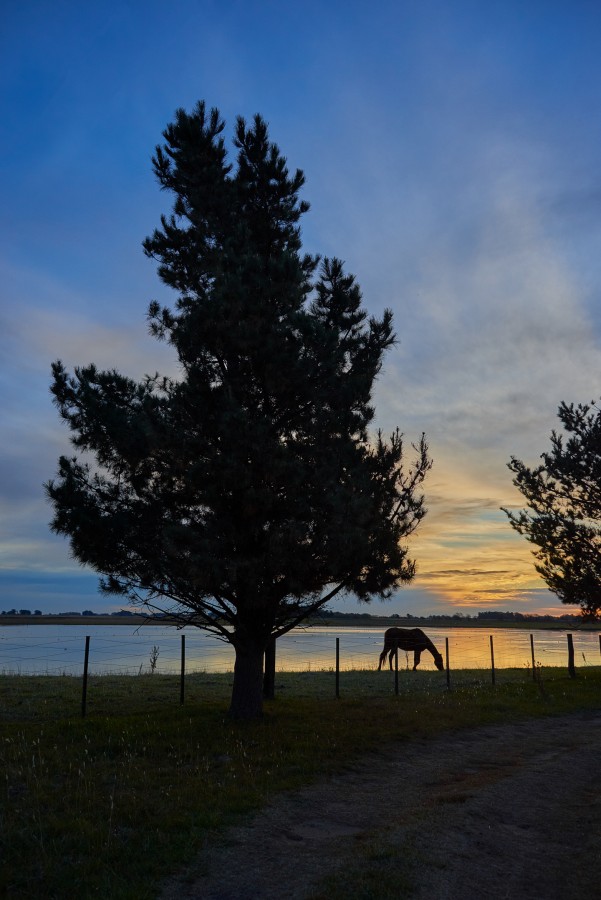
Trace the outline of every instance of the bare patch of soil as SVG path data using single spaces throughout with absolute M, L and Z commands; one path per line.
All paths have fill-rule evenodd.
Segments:
M 458 731 L 435 739 L 409 741 L 363 759 L 343 773 L 290 795 L 279 796 L 245 825 L 231 829 L 218 844 L 206 848 L 188 874 L 166 886 L 162 900 L 305 900 L 343 896 L 348 898 L 401 896 L 439 900 L 590 900 L 601 893 L 601 711 Z M 398 892 L 390 893 L 391 871 L 399 876 Z M 381 887 L 372 888 L 380 870 L 383 874 Z

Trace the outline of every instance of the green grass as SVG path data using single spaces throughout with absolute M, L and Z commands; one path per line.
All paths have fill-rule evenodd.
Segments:
M 159 882 L 190 862 L 211 834 L 261 806 L 272 793 L 297 788 L 344 766 L 363 753 L 395 740 L 408 740 L 466 726 L 601 707 L 601 668 L 580 669 L 578 680 L 569 680 L 563 670 L 545 670 L 543 684 L 535 683 L 525 669 L 497 672 L 499 684 L 491 686 L 489 673 L 474 671 L 453 674 L 453 690 L 447 692 L 444 672 L 400 673 L 400 696 L 394 696 L 392 673 L 344 672 L 340 676 L 341 699 L 335 700 L 333 672 L 279 673 L 276 679 L 277 700 L 267 703 L 263 721 L 236 725 L 226 718 L 232 675 L 194 675 L 187 678 L 185 706 L 179 705 L 179 681 L 176 676 L 92 677 L 89 682 L 87 718 L 81 718 L 81 680 L 69 677 L 0 676 L 0 764 L 5 784 L 0 786 L 0 892 L 12 897 L 99 897 L 120 900 L 156 897 Z

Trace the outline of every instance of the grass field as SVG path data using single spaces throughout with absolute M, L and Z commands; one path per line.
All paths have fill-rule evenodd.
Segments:
M 334 676 L 332 672 L 278 673 L 276 680 L 277 699 L 266 704 L 263 721 L 237 725 L 226 718 L 232 675 L 193 675 L 187 679 L 185 705 L 179 705 L 179 679 L 175 676 L 91 677 L 89 685 L 87 718 L 81 718 L 81 680 L 69 677 L 0 677 L 0 761 L 5 780 L 0 809 L 0 896 L 37 898 L 94 897 L 129 900 L 156 897 L 160 881 L 191 861 L 211 834 L 261 806 L 273 792 L 293 789 L 345 766 L 354 758 L 387 742 L 435 734 L 466 726 L 601 707 L 601 668 L 589 666 L 571 681 L 562 670 L 548 669 L 536 683 L 528 670 L 503 670 L 500 683 L 492 687 L 489 673 L 479 671 L 454 673 L 453 690 L 447 690 L 444 672 L 401 672 L 399 697 L 394 695 L 392 673 L 346 672 L 341 675 L 341 699 L 334 699 Z

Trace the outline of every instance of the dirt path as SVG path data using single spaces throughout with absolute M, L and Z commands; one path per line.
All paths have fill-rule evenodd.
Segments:
M 368 757 L 340 775 L 296 793 L 279 797 L 244 826 L 230 830 L 219 845 L 207 849 L 197 864 L 202 876 L 172 883 L 165 889 L 162 900 L 308 900 L 313 897 L 328 898 L 337 882 L 340 897 L 413 897 L 431 900 L 496 900 L 591 900 L 601 896 L 601 712 L 458 731 L 436 739 L 407 742 Z M 364 878 L 374 877 L 382 872 L 381 886 L 376 893 L 359 890 Z M 389 880 L 398 873 L 398 891 L 393 892 Z M 332 875 L 329 888 L 322 881 Z

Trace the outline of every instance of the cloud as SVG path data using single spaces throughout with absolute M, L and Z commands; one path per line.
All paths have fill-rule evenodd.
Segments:
M 107 369 L 116 368 L 124 374 L 137 379 L 156 371 L 176 377 L 178 370 L 175 351 L 163 342 L 158 341 L 149 335 L 143 313 L 139 317 L 139 321 L 107 325 L 93 316 L 60 309 L 50 310 L 29 305 L 21 308 L 18 318 L 12 319 L 5 341 L 6 352 L 15 364 L 15 383 L 20 377 L 25 359 L 25 368 L 38 375 L 44 375 L 50 383 L 50 362 L 61 358 L 69 368 L 95 362 L 99 368 Z
M 59 455 L 72 452 L 68 429 L 60 420 L 50 393 L 50 362 L 61 357 L 68 368 L 94 362 L 101 368 L 114 368 L 136 379 L 156 371 L 177 376 L 174 350 L 148 336 L 142 308 L 135 322 L 102 321 L 102 312 L 92 315 L 93 304 L 79 303 L 80 311 L 73 311 L 77 299 L 65 284 L 55 279 L 4 264 L 0 269 L 6 276 L 2 290 L 12 297 L 0 318 L 1 386 L 6 400 L 0 413 L 0 571 L 23 571 L 67 574 L 81 569 L 70 557 L 68 541 L 50 534 L 49 525 L 53 512 L 45 499 L 43 484 L 55 475 Z M 41 305 L 35 305 L 28 297 L 36 297 Z
M 515 573 L 510 571 L 501 569 L 495 570 L 489 570 L 476 568 L 472 569 L 439 569 L 436 573 L 430 572 L 422 573 L 422 576 L 426 576 L 429 580 L 453 578 L 457 576 L 464 578 L 469 577 L 473 577 L 480 578 L 484 577 L 488 578 L 495 577 L 509 577 L 514 578 L 518 577 Z
M 328 189 L 336 197 L 324 222 L 346 249 L 348 268 L 356 272 L 371 308 L 393 307 L 399 343 L 387 356 L 375 390 L 376 424 L 388 433 L 399 425 L 409 443 L 425 431 L 435 464 L 424 485 L 428 514 L 409 544 L 418 567 L 415 585 L 423 602 L 493 606 L 501 602 L 531 608 L 541 597 L 524 591 L 540 590 L 547 606 L 551 597 L 535 570 L 530 545 L 513 532 L 500 506 L 523 507 L 523 498 L 513 486 L 507 463 L 513 454 L 535 465 L 558 424 L 557 409 L 561 400 L 581 402 L 598 396 L 601 359 L 599 303 L 583 273 L 598 286 L 590 261 L 596 257 L 585 230 L 571 231 L 570 216 L 596 214 L 596 195 L 573 197 L 574 209 L 568 209 L 572 174 L 556 145 L 545 145 L 525 127 L 518 133 L 483 115 L 476 124 L 465 108 L 437 123 L 439 153 L 426 149 L 421 160 L 410 153 L 393 120 L 388 123 L 389 142 L 382 138 L 378 165 L 374 165 L 372 134 L 359 135 Z M 355 189 L 369 169 L 368 187 Z M 550 197 L 562 198 L 552 212 Z
M 376 389 L 378 423 L 388 431 L 398 423 L 409 439 L 425 430 L 435 464 L 424 486 L 429 513 L 409 545 L 418 565 L 416 584 L 435 591 L 438 598 L 454 605 L 487 606 L 504 602 L 530 605 L 541 596 L 523 591 L 541 590 L 548 606 L 549 595 L 535 570 L 530 546 L 512 531 L 500 506 L 523 507 L 523 498 L 512 485 L 507 463 L 512 454 L 534 464 L 548 445 L 550 431 L 558 425 L 556 414 L 560 401 L 588 401 L 599 394 L 598 373 L 601 369 L 601 347 L 584 288 L 563 245 L 547 226 L 539 187 L 552 168 L 551 161 L 537 153 L 537 176 L 532 179 L 522 153 L 512 167 L 480 164 L 475 166 L 481 189 L 471 223 L 449 222 L 449 234 L 422 246 L 423 257 L 413 263 L 412 285 L 417 300 L 393 305 L 401 344 L 388 358 Z

